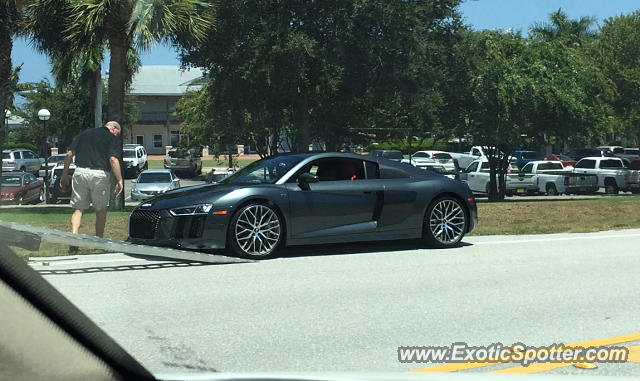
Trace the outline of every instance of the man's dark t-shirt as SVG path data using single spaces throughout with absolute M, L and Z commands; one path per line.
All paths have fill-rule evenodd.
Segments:
M 111 169 L 109 159 L 111 156 L 118 157 L 119 150 L 119 139 L 115 136 L 104 126 L 99 128 L 91 128 L 86 130 L 79 135 L 75 137 L 69 149 L 75 154 L 75 165 L 80 167 L 110 171 Z

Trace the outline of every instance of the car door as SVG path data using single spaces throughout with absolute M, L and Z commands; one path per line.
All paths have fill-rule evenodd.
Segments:
M 598 174 L 598 172 L 595 168 L 596 164 L 596 160 L 592 159 L 581 159 L 574 167 L 574 173 L 587 174 L 593 174 L 597 175 L 598 179 L 598 186 L 604 186 L 603 181 L 603 177 Z
M 293 239 L 312 239 L 330 236 L 343 236 L 374 231 L 377 224 L 374 218 L 377 205 L 383 196 L 384 186 L 382 181 L 371 174 L 367 177 L 365 163 L 373 163 L 366 160 L 350 158 L 330 157 L 312 161 L 295 174 L 286 185 L 290 202 L 291 210 L 290 232 Z M 318 177 L 318 182 L 309 184 L 308 190 L 303 189 L 296 181 L 301 173 L 310 173 Z
M 467 174 L 467 183 L 469 187 L 472 191 L 478 192 L 482 192 L 486 190 L 480 187 L 481 183 L 483 183 L 482 176 L 478 170 L 480 163 L 476 161 L 471 164 L 465 171 Z
M 28 172 L 35 173 L 39 170 L 40 166 L 40 162 L 39 158 L 34 152 L 30 151 L 23 151 L 22 154 L 23 158 L 25 161 L 25 166 Z

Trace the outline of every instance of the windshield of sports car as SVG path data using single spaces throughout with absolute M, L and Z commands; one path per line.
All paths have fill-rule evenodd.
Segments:
M 167 183 L 171 182 L 171 175 L 168 173 L 161 173 L 147 172 L 141 174 L 138 178 L 137 183 Z
M 4 176 L 3 174 L 1 182 L 2 187 L 3 186 L 20 186 L 23 179 L 19 176 Z
M 269 184 L 274 184 L 303 159 L 303 157 L 290 155 L 285 155 L 262 159 L 251 164 L 230 176 L 222 180 L 221 183 L 247 183 L 258 184 L 262 183 Z

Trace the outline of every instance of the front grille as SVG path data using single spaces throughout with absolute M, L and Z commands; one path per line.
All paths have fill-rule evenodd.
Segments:
M 135 210 L 131 215 L 129 221 L 129 233 L 132 238 L 150 239 L 154 238 L 158 229 L 160 218 L 159 212 L 146 210 Z
M 142 194 L 153 195 L 157 195 L 163 193 L 159 191 L 141 191 Z

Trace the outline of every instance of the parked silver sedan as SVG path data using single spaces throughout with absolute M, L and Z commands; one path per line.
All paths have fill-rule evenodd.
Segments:
M 136 180 L 132 180 L 131 197 L 132 200 L 145 200 L 173 189 L 176 189 L 180 187 L 180 180 L 170 169 L 152 169 L 150 170 L 145 170 L 138 176 Z

